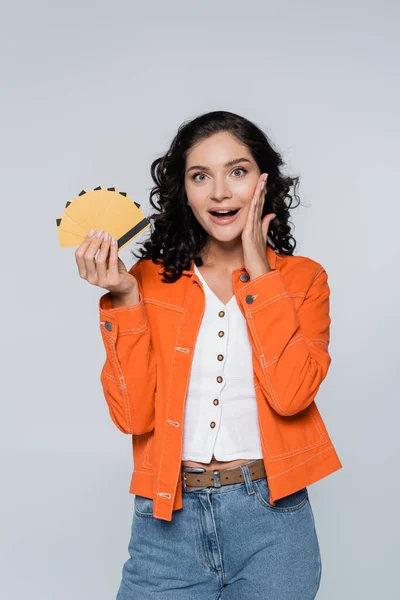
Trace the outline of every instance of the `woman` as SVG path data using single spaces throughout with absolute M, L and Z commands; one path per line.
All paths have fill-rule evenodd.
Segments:
M 117 600 L 158 598 L 164 600 L 256 600 L 312 600 L 316 595 L 321 579 L 321 558 L 307 486 L 342 467 L 313 399 L 329 369 L 329 288 L 325 269 L 313 259 L 293 256 L 295 244 L 288 221 L 292 197 L 288 191 L 299 182 L 281 174 L 282 158 L 257 126 L 237 114 L 216 110 L 181 126 L 166 155 L 153 162 L 151 173 L 156 184 L 150 195 L 155 228 L 129 273 L 118 256 L 118 243 L 105 232 L 89 235 L 76 252 L 80 276 L 109 291 L 99 299 L 101 332 L 107 356 L 100 378 L 112 420 L 121 431 L 132 435 L 134 467 L 130 488 L 135 497 L 128 561 L 124 565 Z M 159 208 L 152 200 L 158 194 Z

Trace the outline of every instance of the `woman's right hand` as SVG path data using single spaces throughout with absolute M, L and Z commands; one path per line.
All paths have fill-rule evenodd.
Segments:
M 99 230 L 99 232 L 94 232 L 92 236 L 88 234 L 75 253 L 76 260 L 80 277 L 87 280 L 91 284 L 101 287 L 110 291 L 112 295 L 119 296 L 128 296 L 137 290 L 137 281 L 135 277 L 128 272 L 123 262 L 118 256 L 118 248 L 116 239 L 112 237 L 106 232 Z M 97 257 L 96 254 L 99 249 Z

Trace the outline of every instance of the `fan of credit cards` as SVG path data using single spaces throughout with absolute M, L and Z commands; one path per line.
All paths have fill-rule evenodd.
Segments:
M 75 199 L 66 203 L 62 216 L 56 218 L 57 229 L 59 241 L 62 248 L 80 245 L 91 229 L 97 231 L 102 229 L 118 240 L 118 250 L 122 248 L 150 226 L 150 222 L 141 211 L 141 205 L 131 199 L 126 192 L 120 192 L 115 187 L 105 188 L 99 186 L 92 190 L 82 190 Z

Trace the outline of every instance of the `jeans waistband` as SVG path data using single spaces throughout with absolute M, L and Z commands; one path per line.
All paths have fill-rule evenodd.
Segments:
M 182 484 L 183 492 L 187 492 L 192 493 L 192 492 L 208 490 L 217 491 L 227 491 L 233 487 L 231 486 L 237 486 L 246 485 L 248 493 L 253 493 L 253 480 L 252 480 L 249 468 L 253 463 L 260 461 L 260 459 L 253 459 L 243 464 L 228 468 L 229 469 L 220 469 L 216 471 L 229 471 L 235 469 L 241 469 L 243 476 L 243 481 L 236 482 L 219 486 L 214 485 L 194 486 L 187 485 L 184 479 L 183 474 L 184 469 L 192 473 L 204 473 L 206 469 L 195 470 L 191 467 L 182 467 Z

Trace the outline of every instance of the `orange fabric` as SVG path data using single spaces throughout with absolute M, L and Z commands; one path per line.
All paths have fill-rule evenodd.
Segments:
M 182 428 L 185 402 L 194 348 L 204 309 L 205 300 L 201 282 L 192 267 L 184 271 L 180 279 L 172 284 L 162 282 L 162 267 L 149 260 L 140 260 L 129 270 L 138 280 L 140 300 L 137 306 L 113 308 L 109 291 L 99 299 L 100 329 L 106 352 L 106 358 L 100 378 L 112 421 L 123 432 L 132 435 L 133 469 L 129 492 L 153 498 L 153 516 L 171 522 L 173 511 L 182 508 L 181 470 Z M 246 272 L 244 266 L 232 273 L 234 292 L 247 324 L 247 329 L 253 350 L 253 376 L 258 408 L 260 438 L 272 502 L 319 480 L 342 467 L 315 402 L 317 392 L 328 371 L 331 360 L 328 349 L 330 324 L 329 305 L 330 290 L 325 269 L 317 262 L 307 257 L 276 254 L 268 245 L 265 253 L 273 271 L 244 282 L 239 276 Z

